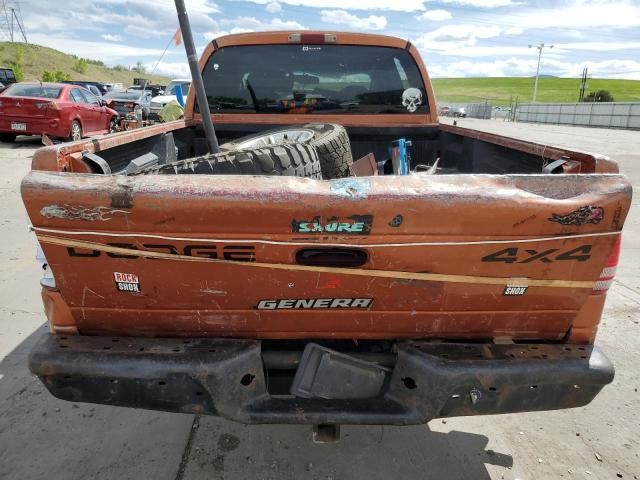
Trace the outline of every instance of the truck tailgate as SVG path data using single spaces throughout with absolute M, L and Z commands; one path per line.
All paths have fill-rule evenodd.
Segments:
M 85 334 L 286 338 L 473 338 L 560 339 L 566 334 L 595 285 L 619 236 L 630 204 L 631 188 L 622 175 L 459 175 L 355 178 L 325 181 L 288 177 L 216 176 L 192 175 L 124 177 L 32 171 L 22 183 L 22 194 L 31 221 L 56 281 L 56 290 L 44 289 L 48 315 Z

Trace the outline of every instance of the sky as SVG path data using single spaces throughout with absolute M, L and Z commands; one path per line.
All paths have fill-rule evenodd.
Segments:
M 251 31 L 305 29 L 325 31 L 360 31 L 385 34 L 408 39 L 418 47 L 432 77 L 535 76 L 539 50 L 528 45 L 554 45 L 543 49 L 541 74 L 565 77 L 579 77 L 586 66 L 593 78 L 613 78 L 640 79 L 640 0 L 224 0 L 185 0 L 199 53 L 209 41 L 221 35 Z M 83 57 L 102 60 L 109 65 L 134 65 L 140 60 L 149 71 L 175 78 L 189 76 L 184 48 L 170 43 L 178 24 L 173 0 L 17 0 L 10 2 L 20 9 L 29 42 L 47 46 Z M 159 59 L 168 44 L 166 55 Z

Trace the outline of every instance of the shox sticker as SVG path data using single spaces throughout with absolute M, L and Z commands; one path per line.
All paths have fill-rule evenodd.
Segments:
M 126 273 L 114 272 L 115 283 L 118 291 L 136 293 L 141 292 L 139 279 L 137 275 L 130 273 Z
M 527 292 L 528 286 L 508 285 L 507 285 L 504 290 L 503 295 L 508 296 L 521 296 L 525 294 Z

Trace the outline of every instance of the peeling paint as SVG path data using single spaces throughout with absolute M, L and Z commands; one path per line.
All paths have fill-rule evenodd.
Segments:
M 120 213 L 127 215 L 129 212 L 124 210 L 120 210 L 102 206 L 96 207 L 89 207 L 69 205 L 49 205 L 44 207 L 40 210 L 40 214 L 46 218 L 55 218 L 73 220 L 96 221 L 107 221 L 112 219 L 115 214 Z
M 332 180 L 330 189 L 332 193 L 339 196 L 348 197 L 356 199 L 366 199 L 371 188 L 371 184 L 369 179 L 347 178 Z

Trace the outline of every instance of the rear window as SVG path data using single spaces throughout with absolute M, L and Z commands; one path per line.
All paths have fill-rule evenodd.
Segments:
M 418 68 L 410 54 L 402 49 L 382 47 L 333 45 L 268 45 L 229 47 L 217 50 L 208 61 L 204 71 L 204 82 L 211 110 L 215 113 L 298 113 L 337 114 L 426 114 L 429 110 L 424 85 Z
M 14 70 L 6 69 L 0 69 L 0 80 L 15 80 L 15 75 L 13 71 Z
M 141 96 L 141 91 L 130 92 L 120 91 L 112 91 L 104 96 L 105 99 L 120 100 L 138 100 Z
M 46 98 L 55 99 L 59 97 L 63 87 L 32 84 L 13 84 L 4 91 L 3 95 L 7 96 L 24 97 Z

